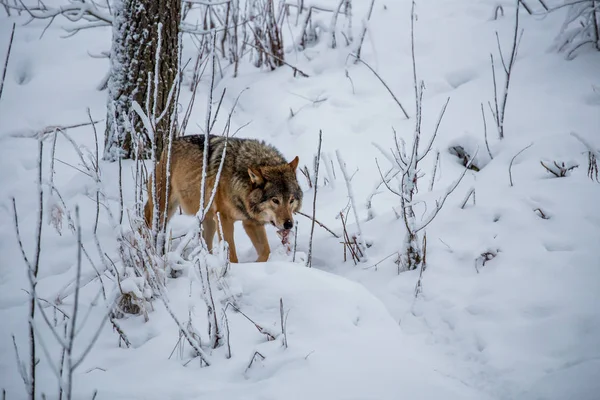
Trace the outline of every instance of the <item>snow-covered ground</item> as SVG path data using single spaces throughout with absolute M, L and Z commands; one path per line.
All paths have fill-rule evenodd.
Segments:
M 340 234 L 339 212 L 348 204 L 347 191 L 335 154 L 338 149 L 348 166 L 363 233 L 369 242 L 368 259 L 358 265 L 343 261 L 343 244 L 320 227 L 315 228 L 312 270 L 280 254 L 275 231 L 267 229 L 274 254 L 270 262 L 256 265 L 253 247 L 241 228 L 235 232 L 240 264 L 231 266 L 226 291 L 250 318 L 277 334 L 280 330 L 280 298 L 287 313 L 288 349 L 281 346 L 281 336 L 271 342 L 240 314 L 230 313 L 231 359 L 223 347 L 209 352 L 212 366 L 201 368 L 197 359 L 191 360 L 188 346 L 170 356 L 179 339 L 177 327 L 159 300 L 145 323 L 142 316 L 119 320 L 132 345 L 129 349 L 118 347 L 118 336 L 106 325 L 92 351 L 75 373 L 75 398 L 89 398 L 98 389 L 97 399 L 165 398 L 242 399 L 395 399 L 403 396 L 421 399 L 598 399 L 600 386 L 600 185 L 586 177 L 587 155 L 572 131 L 600 147 L 600 78 L 600 53 L 589 51 L 569 62 L 551 46 L 564 18 L 564 10 L 541 17 L 521 12 L 520 24 L 524 31 L 512 77 L 505 123 L 505 140 L 499 141 L 489 113 L 487 129 L 493 158 L 479 172 L 469 171 L 427 231 L 427 263 L 421 296 L 414 297 L 419 271 L 397 273 L 396 256 L 406 230 L 394 211 L 401 201 L 384 188 L 372 200 L 371 218 L 365 204 L 380 179 L 375 158 L 383 168 L 389 167 L 374 143 L 385 149 L 394 147 L 392 126 L 410 144 L 415 118 L 407 119 L 369 69 L 348 59 L 349 47 L 329 48 L 326 33 L 317 44 L 299 52 L 289 47 L 286 60 L 311 76 L 295 79 L 287 66 L 270 73 L 245 64 L 235 80 L 227 68 L 215 92 L 228 88 L 223 107 L 230 109 L 244 88 L 233 118 L 234 129 L 250 122 L 237 136 L 263 138 L 311 169 L 322 129 L 324 161 L 332 160 L 331 175 L 321 168 L 317 204 L 316 218 Z M 43 20 L 22 26 L 19 18 L 0 109 L 0 385 L 10 399 L 25 398 L 11 335 L 15 335 L 21 358 L 27 360 L 28 281 L 14 229 L 12 197 L 16 199 L 24 248 L 33 255 L 37 214 L 37 140 L 24 137 L 47 126 L 87 122 L 87 106 L 95 119 L 105 118 L 106 93 L 95 90 L 108 68 L 108 60 L 89 57 L 110 48 L 110 28 L 87 30 L 65 40 L 58 20 L 42 36 Z M 514 1 L 456 0 L 416 3 L 415 48 L 419 78 L 425 80 L 423 132 L 427 139 L 448 96 L 450 101 L 431 155 L 423 160 L 416 210 L 419 219 L 462 171 L 462 165 L 447 150 L 450 145 L 479 146 L 479 157 L 486 156 L 480 105 L 493 99 L 490 52 L 499 66 L 495 31 L 506 54 L 512 41 Z M 376 1 L 361 57 L 379 73 L 413 117 L 415 112 L 410 39 L 410 0 Z M 80 162 L 71 145 L 61 136 L 57 142 L 55 182 L 69 206 L 80 206 L 84 245 L 95 262 L 99 260 L 92 234 L 95 216 L 94 181 L 70 166 Z M 75 275 L 77 241 L 65 223 L 60 236 L 44 217 L 38 296 L 52 302 Z M 206 330 L 204 302 L 185 274 L 167 284 L 171 307 L 184 321 L 192 308 L 202 335 Z M 103 301 L 92 302 L 100 287 L 96 281 L 82 290 L 82 316 L 92 306 L 76 352 L 82 351 L 104 315 Z M 39 351 L 38 392 L 56 399 L 56 380 L 44 353 Z M 103 209 L 98 234 L 109 257 L 117 260 L 116 233 Z M 118 201 L 118 165 L 101 162 L 103 181 L 113 208 Z M 199 90 L 187 133 L 200 133 L 206 107 L 206 81 Z M 565 178 L 555 178 L 539 164 L 542 159 L 580 164 Z M 310 221 L 298 215 L 298 259 L 308 252 Z M 68 130 L 76 142 L 94 151 L 94 132 L 89 126 Z M 122 163 L 126 205 L 133 204 L 132 163 Z M 358 36 L 361 16 L 366 15 L 369 1 L 354 1 L 354 34 Z M 0 54 L 5 54 L 12 19 L 0 18 Z M 311 214 L 313 192 L 299 173 L 304 192 L 304 211 Z M 176 233 L 185 231 L 192 219 L 176 215 L 172 224 Z M 51 139 L 44 144 L 44 180 L 49 178 Z M 433 191 L 428 190 L 437 149 L 441 155 Z M 60 355 L 51 335 L 42 335 L 55 361 Z M 504 5 L 505 17 L 492 18 L 496 2 Z M 184 58 L 193 57 L 195 47 L 185 38 Z M 475 201 L 460 207 L 470 189 L 475 188 Z M 487 251 L 497 255 L 483 265 L 477 261 Z M 185 109 L 192 93 L 183 89 L 181 103 Z M 509 180 L 509 165 L 516 154 L 531 143 L 512 163 L 512 187 Z M 69 312 L 74 299 L 69 295 L 61 305 Z M 351 211 L 349 231 L 357 230 Z M 96 126 L 102 138 L 104 122 Z M 84 274 L 94 271 L 84 262 Z M 247 368 L 256 351 L 260 356 Z

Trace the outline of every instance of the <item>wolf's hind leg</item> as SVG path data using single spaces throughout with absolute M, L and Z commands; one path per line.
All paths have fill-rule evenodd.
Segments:
M 258 254 L 257 262 L 264 262 L 268 260 L 270 253 L 270 248 L 267 237 L 266 232 L 264 225 L 255 223 L 250 221 L 243 221 L 243 226 L 247 234 L 251 240 Z
M 162 180 L 162 168 L 157 168 L 158 176 L 155 195 L 158 205 L 158 212 L 159 217 L 158 222 L 158 228 L 162 227 L 163 223 L 169 221 L 175 212 L 179 204 L 179 202 L 173 191 L 172 185 L 169 185 L 168 195 L 168 199 L 165 200 L 165 192 L 164 183 Z M 153 191 L 154 191 L 153 182 L 154 177 L 149 177 L 147 184 L 148 199 L 144 207 L 144 219 L 148 228 L 152 228 L 154 212 Z M 164 219 L 165 208 L 167 209 L 167 217 L 166 221 Z M 165 205 L 166 201 L 168 204 L 167 208 Z

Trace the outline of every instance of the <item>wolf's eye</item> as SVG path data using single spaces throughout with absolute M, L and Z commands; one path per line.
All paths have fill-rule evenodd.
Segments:
M 295 200 L 296 199 L 292 198 L 290 200 L 290 204 L 292 204 Z
M 274 204 L 279 205 L 280 203 L 280 202 L 277 198 L 273 198 L 272 201 Z

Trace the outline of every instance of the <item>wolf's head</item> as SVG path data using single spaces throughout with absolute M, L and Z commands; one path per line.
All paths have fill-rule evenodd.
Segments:
M 300 158 L 296 157 L 289 163 L 273 166 L 263 166 L 251 167 L 247 170 L 252 184 L 252 189 L 248 197 L 249 210 L 252 217 L 261 222 L 266 223 L 270 223 L 280 230 L 288 230 L 292 228 L 294 224 L 293 213 L 300 209 L 302 205 L 303 194 L 296 177 L 296 169 Z

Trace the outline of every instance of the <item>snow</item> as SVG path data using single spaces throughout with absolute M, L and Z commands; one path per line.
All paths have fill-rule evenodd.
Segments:
M 91 392 L 94 387 L 107 388 L 100 391 L 98 398 L 124 399 L 136 396 L 143 398 L 235 398 L 262 399 L 328 397 L 351 399 L 390 399 L 402 394 L 423 395 L 429 398 L 448 396 L 455 398 L 479 398 L 477 392 L 443 376 L 421 363 L 413 350 L 405 348 L 397 339 L 402 333 L 381 303 L 360 285 L 325 272 L 307 269 L 303 265 L 275 262 L 274 263 L 234 265 L 231 271 L 232 294 L 241 298 L 240 307 L 255 320 L 274 331 L 279 329 L 279 297 L 283 296 L 284 308 L 289 311 L 287 330 L 289 349 L 284 349 L 280 341 L 268 341 L 243 317 L 230 312 L 232 359 L 223 359 L 207 368 L 200 368 L 194 361 L 185 368 L 175 361 L 166 359 L 177 340 L 177 333 L 162 309 L 158 306 L 148 324 L 143 327 L 132 350 L 115 351 L 113 339 L 97 345 L 101 356 L 92 364 L 107 370 L 82 376 L 79 385 Z M 181 280 L 170 283 L 170 298 L 172 307 L 186 310 L 187 285 Z M 266 359 L 245 371 L 254 351 L 259 351 Z M 122 326 L 125 330 L 133 329 L 128 322 Z
M 427 226 L 427 269 L 423 274 L 421 295 L 414 297 L 419 271 L 397 272 L 395 261 L 405 235 L 404 223 L 395 216 L 401 200 L 381 186 L 368 211 L 367 202 L 379 180 L 375 157 L 385 172 L 390 165 L 375 145 L 386 151 L 394 147 L 392 126 L 411 148 L 415 115 L 410 52 L 410 1 L 376 2 L 360 56 L 382 76 L 412 118 L 407 119 L 384 87 L 364 65 L 353 63 L 343 36 L 347 21 L 339 15 L 336 49 L 329 49 L 329 33 L 301 51 L 295 48 L 296 27 L 284 28 L 287 61 L 311 76 L 294 78 L 288 66 L 267 73 L 244 61 L 236 79 L 230 66 L 216 77 L 216 94 L 227 88 L 222 107 L 229 111 L 244 88 L 233 116 L 231 132 L 248 123 L 236 136 L 261 138 L 277 146 L 290 161 L 296 154 L 311 173 L 320 129 L 323 136 L 316 219 L 340 234 L 339 212 L 350 202 L 345 181 L 334 153 L 343 155 L 369 257 L 364 263 L 344 262 L 341 242 L 316 224 L 311 269 L 305 267 L 311 221 L 299 215 L 296 264 L 284 252 L 274 229 L 267 229 L 273 255 L 268 263 L 257 264 L 251 242 L 237 226 L 235 239 L 241 264 L 232 265 L 217 298 L 233 300 L 238 308 L 277 338 L 271 342 L 240 314 L 228 309 L 232 357 L 227 359 L 225 347 L 206 349 L 212 366 L 201 367 L 188 346 L 178 347 L 178 329 L 160 300 L 154 300 L 148 314 L 116 320 L 133 344 L 131 348 L 118 347 L 118 336 L 107 323 L 88 357 L 75 372 L 75 398 L 117 399 L 213 398 L 226 399 L 396 399 L 402 397 L 425 399 L 597 399 L 600 388 L 600 259 L 597 248 L 600 238 L 600 184 L 587 178 L 587 142 L 598 149 L 600 53 L 584 47 L 572 61 L 555 50 L 555 39 L 567 15 L 566 8 L 541 18 L 521 11 L 520 25 L 525 30 L 512 76 L 505 121 L 505 140 L 499 141 L 487 103 L 494 100 L 489 53 L 498 60 L 495 30 L 506 55 L 512 39 L 514 1 L 501 1 L 506 16 L 493 20 L 494 2 L 479 0 L 416 3 L 415 46 L 419 78 L 425 81 L 422 143 L 427 143 L 447 97 L 450 101 L 431 153 L 422 162 L 414 210 L 419 223 L 465 168 L 447 148 L 457 145 L 477 154 L 478 173 L 470 169 L 433 222 Z M 14 333 L 22 360 L 28 360 L 27 293 L 29 285 L 14 229 L 12 197 L 16 199 L 23 243 L 29 259 L 33 256 L 37 218 L 37 141 L 30 136 L 48 126 L 87 122 L 87 106 L 95 119 L 105 118 L 107 92 L 95 90 L 110 65 L 108 60 L 88 57 L 109 50 L 111 27 L 84 30 L 67 40 L 61 27 L 73 25 L 57 19 L 40 40 L 46 20 L 24 25 L 26 16 L 19 18 L 0 109 L 0 390 L 5 389 L 9 400 L 27 396 L 18 371 L 11 337 Z M 77 241 L 64 218 L 60 235 L 49 221 L 61 218 L 60 203 L 46 186 L 38 296 L 51 302 L 60 297 L 62 310 L 70 314 L 74 299 L 68 285 L 75 278 Z M 94 179 L 79 172 L 79 158 L 69 141 L 58 135 L 54 182 L 71 211 L 79 204 L 84 246 L 96 266 L 102 266 L 93 235 L 96 208 Z M 168 303 L 181 321 L 187 322 L 189 310 L 204 343 L 207 338 L 206 308 L 197 276 L 182 263 L 178 279 L 167 279 Z M 77 356 L 86 347 L 107 310 L 94 271 L 84 256 L 82 279 L 87 283 L 80 296 L 82 329 L 75 342 Z M 118 215 L 118 164 L 101 161 L 101 177 L 113 215 Z M 115 240 L 119 234 L 102 206 L 97 236 L 112 260 L 119 259 Z M 43 352 L 39 351 L 38 392 L 56 399 L 57 382 Z M 201 133 L 210 77 L 206 75 L 199 88 L 188 133 Z M 67 130 L 83 152 L 96 148 L 91 127 Z M 123 162 L 125 204 L 134 206 L 134 164 Z M 353 1 L 353 36 L 358 39 L 370 2 Z M 542 160 L 580 166 L 559 179 L 540 166 Z M 13 19 L 0 15 L 0 53 L 4 56 Z M 194 225 L 193 217 L 176 216 L 171 225 L 175 237 Z M 303 175 L 297 174 L 304 191 L 303 211 L 312 215 L 312 191 Z M 51 134 L 44 144 L 43 180 L 49 183 Z M 60 350 L 40 319 L 43 338 L 56 361 Z M 282 346 L 279 299 L 287 313 L 287 349 Z M 120 283 L 124 291 L 141 294 L 142 282 L 130 277 Z M 484 146 L 481 102 L 487 113 L 487 130 L 492 160 Z M 184 34 L 183 60 L 196 55 L 191 39 Z M 428 190 L 437 149 L 441 155 L 433 190 Z M 180 102 L 184 110 L 190 97 L 188 76 L 184 80 Z M 315 13 L 322 26 L 329 27 L 332 14 Z M 221 111 L 215 129 L 218 133 L 225 124 L 227 112 Z M 512 163 L 513 187 L 509 181 L 509 166 L 514 156 L 533 142 Z M 339 0 L 321 0 L 318 4 L 335 9 Z M 349 217 L 348 233 L 358 233 L 358 225 Z M 476 198 L 459 208 L 472 187 Z M 96 126 L 102 141 L 105 121 Z M 256 351 L 260 356 L 247 368 Z

